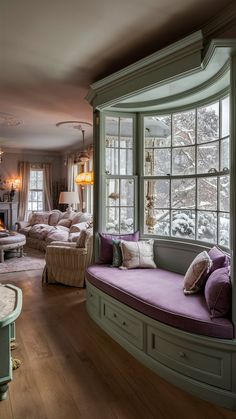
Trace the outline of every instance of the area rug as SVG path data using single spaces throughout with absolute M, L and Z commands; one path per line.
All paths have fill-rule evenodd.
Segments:
M 24 248 L 24 256 L 20 258 L 16 257 L 6 258 L 4 262 L 0 264 L 0 274 L 13 272 L 17 272 L 29 270 L 36 270 L 43 269 L 45 265 L 45 254 L 41 252 L 38 250 L 30 248 Z

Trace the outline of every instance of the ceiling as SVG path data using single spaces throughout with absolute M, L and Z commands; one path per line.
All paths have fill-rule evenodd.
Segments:
M 64 152 L 82 146 L 82 133 L 78 128 L 78 124 L 69 124 L 67 130 L 63 124 L 56 126 L 60 121 L 83 121 L 92 123 L 92 109 L 85 99 L 90 84 L 95 81 L 144 57 L 200 28 L 211 18 L 232 2 L 231 0 L 136 0 L 74 0 L 9 0 L 0 2 L 0 147 L 5 148 L 39 150 Z M 92 127 L 84 126 L 86 145 L 92 141 Z

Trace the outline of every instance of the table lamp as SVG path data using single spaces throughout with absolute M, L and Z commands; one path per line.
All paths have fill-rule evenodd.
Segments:
M 71 212 L 72 210 L 72 204 L 79 204 L 80 200 L 79 199 L 78 192 L 70 191 L 72 192 L 64 191 L 62 192 L 60 192 L 59 200 L 59 204 L 68 204 L 67 212 Z

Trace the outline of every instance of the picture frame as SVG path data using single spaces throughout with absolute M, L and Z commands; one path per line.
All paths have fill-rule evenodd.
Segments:
M 9 195 L 10 194 L 7 193 L 3 194 L 3 202 L 9 202 Z

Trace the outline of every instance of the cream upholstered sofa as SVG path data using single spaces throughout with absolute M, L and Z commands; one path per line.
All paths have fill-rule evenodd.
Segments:
M 92 217 L 90 213 L 74 212 L 62 212 L 58 210 L 51 210 L 53 211 L 36 212 L 32 212 L 29 217 L 28 221 L 18 221 L 16 225 L 18 232 L 26 236 L 26 245 L 38 249 L 42 251 L 46 251 L 46 247 L 55 241 L 76 243 L 80 235 L 80 232 L 88 227 L 92 221 Z
M 55 242 L 52 244 L 47 246 L 45 255 L 46 263 L 43 274 L 43 283 L 60 283 L 71 286 L 80 287 L 84 286 L 86 268 L 91 264 L 92 257 L 93 241 L 92 229 L 82 230 L 79 238 L 76 243 L 72 242 Z

